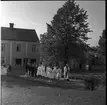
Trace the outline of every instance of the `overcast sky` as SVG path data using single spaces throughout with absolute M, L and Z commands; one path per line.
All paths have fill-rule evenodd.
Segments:
M 35 29 L 38 35 L 38 36 L 43 33 L 47 31 L 46 23 L 50 23 L 50 22 L 55 14 L 56 14 L 57 10 L 66 2 L 64 1 L 12 1 L 8 2 L 4 1 L 3 3 L 2 1 L 0 5 L 1 9 L 1 16 L 0 18 L 1 26 L 4 26 L 9 27 L 9 23 L 12 22 L 14 23 L 16 28 L 24 28 Z M 88 43 L 92 46 L 94 46 L 98 44 L 99 37 L 101 34 L 103 29 L 105 29 L 105 1 L 76 1 L 80 6 L 80 8 L 84 8 L 87 12 L 88 16 L 89 14 L 88 20 L 90 27 L 93 31 L 94 32 L 87 34 L 90 35 L 88 36 L 93 38 L 88 41 Z

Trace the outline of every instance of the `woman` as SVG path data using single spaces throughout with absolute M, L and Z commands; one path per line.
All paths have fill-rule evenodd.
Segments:
M 49 65 L 46 70 L 46 74 L 48 78 L 51 78 L 51 74 L 50 74 L 52 71 L 51 65 Z
M 62 71 L 60 67 L 58 67 L 57 70 L 57 78 L 58 80 L 62 77 L 61 76 Z
M 53 74 L 53 78 L 56 79 L 57 77 L 57 67 L 55 65 L 53 68 L 53 72 L 52 70 Z
M 40 77 L 41 75 L 41 69 L 42 71 L 41 66 L 41 64 L 39 64 L 39 66 L 37 68 L 37 76 Z
M 43 63 L 41 66 L 41 76 L 44 77 L 45 77 L 45 65 Z
M 66 64 L 64 68 L 64 79 L 69 79 L 69 73 L 70 69 L 68 64 Z

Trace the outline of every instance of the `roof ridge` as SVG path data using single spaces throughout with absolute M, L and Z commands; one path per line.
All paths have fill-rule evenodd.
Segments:
M 13 29 L 19 30 L 17 29 L 22 30 L 28 30 L 35 31 L 35 29 L 30 29 L 22 28 L 11 28 Z M 2 28 L 6 28 L 11 29 L 10 27 L 0 27 Z

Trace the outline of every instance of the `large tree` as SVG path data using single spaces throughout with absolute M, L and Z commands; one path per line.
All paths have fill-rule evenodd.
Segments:
M 99 42 L 99 50 L 100 58 L 101 58 L 104 65 L 106 64 L 106 30 L 103 30 L 102 35 L 101 34 L 98 44 Z
M 106 30 L 103 30 L 102 35 L 101 35 L 98 43 L 99 43 L 100 50 L 101 50 L 103 54 L 106 54 Z
M 45 39 L 46 43 L 49 43 L 47 44 L 53 46 L 48 49 L 50 55 L 54 55 L 63 60 L 67 61 L 71 56 L 74 57 L 79 58 L 83 58 L 84 54 L 84 53 L 87 49 L 87 46 L 86 41 L 89 39 L 87 35 L 88 32 L 91 32 L 89 25 L 87 21 L 88 18 L 87 11 L 86 12 L 83 8 L 81 9 L 76 3 L 74 0 L 69 0 L 60 8 L 59 8 L 57 12 L 54 16 L 52 22 L 51 20 L 51 24 L 47 24 L 47 31 L 46 38 L 48 39 Z M 55 49 L 56 48 L 58 49 Z

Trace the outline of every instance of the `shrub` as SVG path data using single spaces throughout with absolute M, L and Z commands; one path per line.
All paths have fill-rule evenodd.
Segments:
M 106 75 L 104 74 L 101 79 L 103 87 L 104 86 L 106 86 Z
M 98 87 L 101 83 L 101 79 L 97 77 L 92 75 L 92 76 L 89 77 L 85 79 L 85 88 L 89 90 L 95 90 L 97 86 Z

